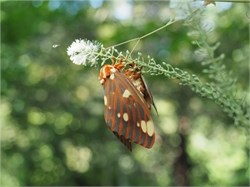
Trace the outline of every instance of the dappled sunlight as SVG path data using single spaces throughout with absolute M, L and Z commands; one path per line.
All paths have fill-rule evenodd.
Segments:
M 112 24 L 113 25 L 109 24 L 104 24 L 100 26 L 99 27 L 97 31 L 97 33 L 101 40 L 102 38 L 106 39 L 110 39 L 111 38 L 116 34 L 117 30 L 117 26 Z
M 205 130 L 205 128 L 198 128 L 189 138 L 190 144 L 188 147 L 188 151 L 191 157 L 197 159 L 193 163 L 198 164 L 204 163 L 205 168 L 208 172 L 208 175 L 212 183 L 219 183 L 225 185 L 229 185 L 228 177 L 229 178 L 233 177 L 234 171 L 242 168 L 247 167 L 247 153 L 244 149 L 247 140 L 245 136 L 242 136 L 241 132 L 237 132 L 230 127 L 226 132 L 221 124 L 217 123 L 212 131 L 208 134 L 203 134 L 203 129 Z M 198 125 L 201 126 L 212 125 L 204 120 L 203 119 L 203 123 Z
M 69 169 L 75 171 L 82 173 L 86 172 L 88 171 L 90 166 L 90 162 L 92 159 L 92 154 L 91 150 L 87 147 L 76 147 L 70 143 L 66 143 L 65 141 L 64 145 L 63 145 L 66 156 L 66 162 Z
M 121 170 L 125 173 L 129 173 L 133 172 L 135 165 L 134 160 L 130 157 L 126 155 L 121 155 L 119 158 L 118 162 L 120 167 L 121 167 Z
M 157 126 L 157 128 L 160 128 L 162 132 L 163 132 L 166 134 L 171 134 L 176 133 L 178 127 L 178 123 L 175 112 L 175 107 L 172 103 L 165 100 L 156 100 L 158 113 L 159 113 L 159 122 Z
M 28 121 L 29 123 L 33 125 L 40 125 L 44 124 L 44 123 L 46 120 L 46 118 L 44 114 L 43 115 L 43 111 L 42 113 L 39 108 L 31 108 L 29 112 L 28 113 L 28 117 L 27 115 Z
M 80 86 L 76 88 L 75 92 L 75 96 L 82 102 L 87 101 L 89 99 L 90 95 L 88 88 L 84 86 Z

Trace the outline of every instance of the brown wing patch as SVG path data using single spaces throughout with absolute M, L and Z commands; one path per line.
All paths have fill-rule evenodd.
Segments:
M 122 143 L 132 152 L 132 145 L 131 140 L 127 139 L 122 135 L 120 135 L 116 132 L 113 132 Z

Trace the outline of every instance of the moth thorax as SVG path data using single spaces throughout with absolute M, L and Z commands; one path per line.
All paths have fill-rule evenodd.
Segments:
M 133 81 L 133 83 L 134 85 L 141 94 L 144 98 L 144 94 L 145 88 L 143 86 L 143 84 L 140 78 L 139 78 Z
M 141 74 L 140 72 L 128 71 L 127 70 L 126 75 L 130 80 L 133 84 L 143 97 L 144 97 L 145 93 L 144 95 L 145 90 L 144 85 L 141 78 Z

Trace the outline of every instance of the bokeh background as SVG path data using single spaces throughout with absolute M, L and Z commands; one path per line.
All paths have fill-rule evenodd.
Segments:
M 1 186 L 75 185 L 154 185 L 169 186 L 194 185 L 198 186 L 219 185 L 227 186 L 242 185 L 249 185 L 249 147 L 246 130 L 233 125 L 233 120 L 227 117 L 220 107 L 209 100 L 200 97 L 191 91 L 188 87 L 180 86 L 177 81 L 168 79 L 163 76 L 145 76 L 154 96 L 159 115 L 152 111 L 157 135 L 155 146 L 148 150 L 137 145 L 133 145 L 133 153 L 129 152 L 106 127 L 103 114 L 104 109 L 102 88 L 98 80 L 99 68 L 78 66 L 71 63 L 66 53 L 67 48 L 75 39 L 84 38 L 101 42 L 105 46 L 110 46 L 145 34 L 167 23 L 169 19 L 179 15 L 180 11 L 174 5 L 177 1 L 55 1 L 9 1 L 1 2 L 1 110 L 0 114 L 1 130 Z M 208 20 L 213 26 L 211 43 L 220 42 L 221 44 L 216 53 L 225 55 L 225 65 L 237 79 L 237 94 L 248 100 L 247 92 L 249 84 L 249 6 L 245 3 L 218 3 L 205 8 L 206 14 L 201 15 L 204 21 Z M 202 71 L 203 67 L 195 54 L 196 47 L 192 43 L 189 33 L 193 29 L 180 21 L 144 39 L 136 48 L 146 57 L 150 54 L 159 64 L 163 61 L 203 77 Z M 122 51 L 131 50 L 135 43 L 128 43 L 117 48 Z M 59 45 L 55 49 L 52 45 Z

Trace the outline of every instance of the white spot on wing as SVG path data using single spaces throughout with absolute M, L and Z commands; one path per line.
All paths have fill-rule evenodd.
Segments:
M 147 128 L 147 132 L 149 136 L 152 136 L 154 133 L 154 125 L 152 121 L 150 119 L 149 122 L 148 120 L 146 124 Z
M 124 113 L 123 116 L 123 120 L 127 122 L 129 118 L 127 113 Z
M 127 98 L 132 94 L 128 91 L 130 90 L 125 89 L 125 90 L 122 96 L 126 98 Z
M 146 130 L 147 126 L 146 128 L 146 123 L 143 119 L 141 122 L 141 128 L 144 133 L 146 133 L 147 129 Z
M 102 85 L 103 85 L 105 81 L 103 80 L 105 79 L 101 79 L 100 82 Z
M 112 81 L 115 77 L 116 76 L 112 73 L 110 76 L 110 78 Z
M 107 104 L 107 98 L 108 97 L 104 96 L 104 101 L 105 107 Z
M 117 117 L 120 118 L 121 116 L 121 114 L 119 113 L 117 113 Z

